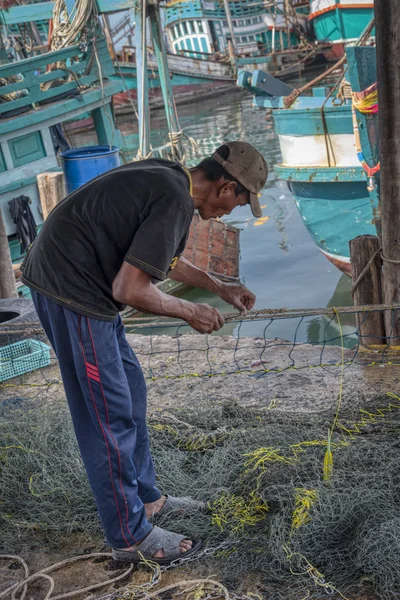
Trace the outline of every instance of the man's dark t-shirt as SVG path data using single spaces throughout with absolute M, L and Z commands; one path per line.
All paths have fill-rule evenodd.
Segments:
M 98 177 L 72 193 L 51 212 L 22 266 L 22 280 L 28 286 L 75 312 L 102 320 L 112 320 L 124 307 L 113 299 L 112 284 L 124 260 L 159 280 L 163 280 L 176 259 L 184 250 L 194 210 L 194 204 L 190 192 L 189 176 L 178 163 L 156 159 L 150 159 L 125 165 Z

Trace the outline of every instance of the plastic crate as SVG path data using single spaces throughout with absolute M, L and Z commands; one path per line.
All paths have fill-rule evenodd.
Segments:
M 36 340 L 28 339 L 0 348 L 0 382 L 35 370 L 50 364 L 50 346 Z

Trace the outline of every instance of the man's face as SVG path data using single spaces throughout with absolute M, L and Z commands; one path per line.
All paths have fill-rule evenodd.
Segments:
M 210 193 L 199 210 L 200 218 L 207 220 L 211 218 L 215 218 L 230 214 L 235 207 L 239 206 L 243 206 L 249 203 L 249 193 L 247 192 L 242 194 L 236 195 L 235 191 L 237 186 L 236 182 L 220 178 L 212 188 Z

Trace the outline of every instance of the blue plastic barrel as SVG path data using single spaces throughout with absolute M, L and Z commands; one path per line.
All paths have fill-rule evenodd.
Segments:
M 69 194 L 92 179 L 110 170 L 120 166 L 119 152 L 119 148 L 115 146 L 102 145 L 100 146 L 90 146 L 79 148 L 74 148 L 61 153 L 62 165 L 65 176 L 66 189 Z

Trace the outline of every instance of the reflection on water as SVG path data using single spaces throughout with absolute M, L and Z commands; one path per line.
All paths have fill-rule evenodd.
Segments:
M 234 93 L 214 99 L 205 100 L 178 108 L 181 126 L 185 133 L 195 139 L 199 147 L 199 152 L 195 154 L 189 146 L 186 150 L 189 165 L 196 164 L 224 141 L 243 139 L 253 144 L 262 152 L 270 167 L 269 177 L 260 199 L 261 205 L 265 205 L 262 219 L 254 219 L 248 207 L 239 207 L 225 220 L 241 229 L 240 241 L 241 245 L 240 274 L 242 279 L 257 295 L 256 308 L 288 308 L 338 306 L 350 304 L 350 281 L 331 265 L 318 250 L 304 226 L 285 182 L 276 181 L 272 166 L 280 160 L 280 151 L 271 113 L 252 108 L 252 97 Z M 279 319 L 272 322 L 244 322 L 239 335 L 279 337 L 317 343 L 329 339 L 329 343 L 340 343 L 340 334 L 337 326 L 329 317 L 302 319 Z M 130 156 L 135 156 L 138 143 L 137 123 L 133 114 L 117 120 Z M 166 142 L 166 122 L 162 112 L 158 111 L 151 114 L 151 140 L 154 147 Z M 208 302 L 224 312 L 231 312 L 231 308 L 213 295 L 200 290 L 191 290 L 184 295 L 186 299 L 201 302 Z M 354 331 L 353 316 L 342 316 L 343 335 L 347 335 Z M 74 145 L 85 145 L 94 141 L 92 134 L 74 136 Z M 237 327 L 231 324 L 225 326 L 222 333 L 237 333 Z M 354 345 L 354 335 L 346 339 L 347 345 Z M 170 333 L 165 330 L 156 333 Z

